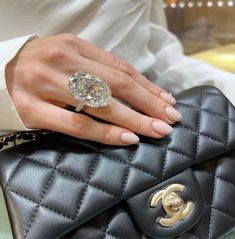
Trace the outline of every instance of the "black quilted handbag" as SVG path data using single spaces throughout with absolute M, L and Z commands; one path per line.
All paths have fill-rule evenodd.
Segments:
M 174 125 L 173 134 L 159 140 L 142 136 L 139 144 L 126 147 L 117 147 L 81 140 L 56 133 L 42 136 L 36 141 L 23 144 L 4 150 L 0 154 L 0 181 L 6 203 L 12 230 L 15 239 L 106 239 L 195 238 L 206 239 L 219 238 L 235 228 L 235 109 L 220 91 L 212 87 L 206 86 L 189 89 L 177 95 L 177 103 L 176 107 L 183 115 L 182 121 Z

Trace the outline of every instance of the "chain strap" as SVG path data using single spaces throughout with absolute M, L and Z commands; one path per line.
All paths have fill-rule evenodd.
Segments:
M 0 150 L 10 142 L 14 142 L 16 140 L 23 140 L 36 141 L 40 136 L 50 134 L 54 132 L 52 131 L 46 130 L 42 129 L 44 130 L 30 131 L 23 131 L 9 134 L 0 138 Z

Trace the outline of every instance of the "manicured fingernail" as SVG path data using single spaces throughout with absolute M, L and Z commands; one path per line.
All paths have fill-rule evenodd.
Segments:
M 125 132 L 121 134 L 121 140 L 126 144 L 137 144 L 139 141 L 139 137 L 136 135 L 132 133 Z
M 171 126 L 166 123 L 162 121 L 155 121 L 152 123 L 152 127 L 155 132 L 160 134 L 162 135 L 166 135 L 171 133 L 173 129 L 172 128 Z
M 173 108 L 169 107 L 168 106 L 165 110 L 166 113 L 168 117 L 171 121 L 180 121 L 182 118 L 182 116 L 178 111 Z
M 172 95 L 165 92 L 162 92 L 160 95 L 161 98 L 168 103 L 172 105 L 175 105 L 176 104 L 176 100 L 175 99 Z

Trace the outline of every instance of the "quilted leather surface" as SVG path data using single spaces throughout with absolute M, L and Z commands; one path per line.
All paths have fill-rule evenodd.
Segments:
M 194 238 L 207 239 L 218 238 L 233 228 L 235 229 L 235 208 L 234 204 L 235 200 L 235 175 L 234 171 L 235 167 L 235 150 L 230 153 L 226 154 L 222 157 L 218 157 L 217 160 L 211 161 L 207 161 L 198 165 L 194 166 L 194 173 L 200 185 L 204 200 L 204 208 L 202 212 L 203 213 L 200 221 L 194 228 L 189 231 L 187 235 L 193 235 Z
M 154 185 L 190 167 L 195 164 L 235 148 L 235 110 L 225 97 L 216 89 L 211 87 L 193 88 L 177 96 L 177 108 L 183 115 L 183 121 L 179 124 L 175 125 L 173 133 L 168 137 L 158 140 L 143 138 L 138 146 L 132 146 L 124 148 L 107 146 L 88 142 L 57 134 L 43 137 L 37 144 L 29 143 L 5 150 L 0 155 L 0 181 L 5 193 L 14 233 L 16 239 L 36 239 L 40 238 L 49 239 L 60 237 L 67 232 L 87 221 L 92 217 L 124 199 L 136 194 L 149 186 Z
M 204 205 L 201 218 L 197 224 L 191 229 L 175 239 L 212 239 L 219 238 L 225 234 L 233 228 L 235 229 L 235 209 L 234 205 L 235 199 L 235 176 L 234 172 L 235 166 L 235 151 L 209 161 L 204 162 L 199 164 L 193 168 L 194 173 L 198 180 L 202 193 L 203 191 Z M 133 219 L 130 217 L 128 209 L 124 203 L 119 208 L 115 207 L 104 212 L 81 227 L 68 234 L 64 239 L 150 239 L 150 238 L 142 234 L 140 229 L 133 223 Z
M 138 228 L 134 225 L 132 219 L 128 213 L 128 212 L 124 203 L 115 206 L 108 210 L 102 213 L 81 227 L 67 234 L 63 239 L 102 239 L 142 239 L 142 234 Z

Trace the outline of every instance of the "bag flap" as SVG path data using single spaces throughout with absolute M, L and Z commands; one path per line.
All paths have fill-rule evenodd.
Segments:
M 187 169 L 179 174 L 172 177 L 128 199 L 127 202 L 129 207 L 129 211 L 133 219 L 143 233 L 148 236 L 155 239 L 173 238 L 187 231 L 194 226 L 200 218 L 203 207 L 203 200 L 198 182 L 191 169 Z

